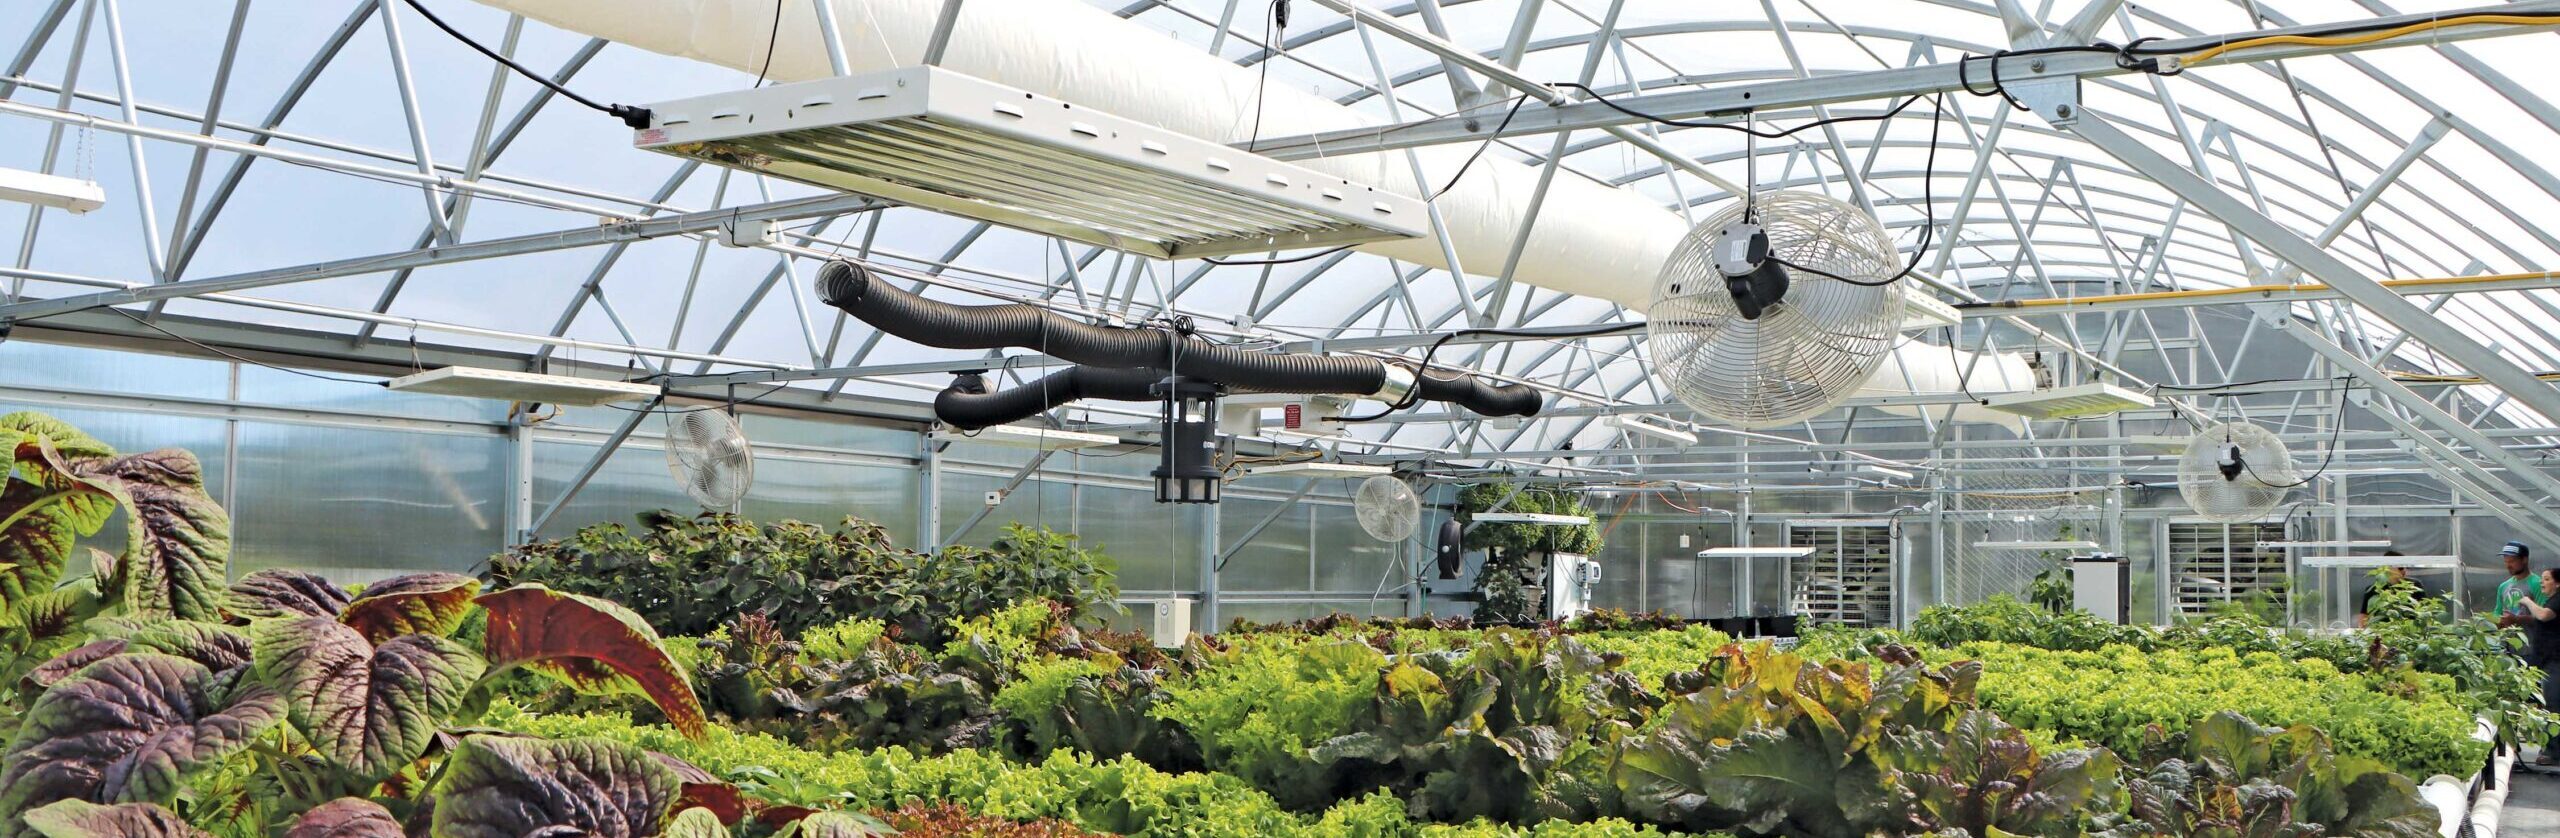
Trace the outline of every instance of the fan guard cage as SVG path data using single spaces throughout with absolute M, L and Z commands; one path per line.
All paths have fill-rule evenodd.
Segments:
M 2197 515 L 2218 523 L 2242 523 L 2260 520 L 2273 513 L 2301 477 L 2281 438 L 2262 427 L 2244 422 L 2226 422 L 2207 427 L 2191 438 L 2179 462 L 2179 484 L 2181 495 Z M 2225 451 L 2236 444 L 2247 467 L 2234 477 L 2225 479 L 2218 465 Z
M 667 413 L 666 449 L 669 472 L 683 488 L 687 495 L 706 508 L 724 510 L 734 507 L 743 498 L 754 480 L 754 459 L 751 446 L 733 417 L 719 409 L 705 408 Z
M 1890 286 L 1861 286 L 1790 268 L 1787 295 L 1756 320 L 1743 319 L 1712 258 L 1717 231 L 1741 219 L 1747 207 L 1737 203 L 1693 228 L 1665 262 L 1647 312 L 1651 357 L 1676 398 L 1698 412 L 1740 427 L 1767 427 L 1792 423 L 1825 412 L 1850 396 L 1871 377 L 1898 338 L 1905 306 L 1903 295 Z M 1853 206 L 1813 192 L 1776 192 L 1758 199 L 1757 218 L 1769 237 L 1772 255 L 1789 263 L 1863 281 L 1879 281 L 1900 271 L 1902 264 L 1893 243 L 1874 217 Z
M 1363 480 L 1355 490 L 1354 507 L 1355 515 L 1361 528 L 1377 540 L 1392 543 L 1401 542 L 1411 537 L 1418 528 L 1420 517 L 1420 499 L 1408 483 L 1392 475 L 1376 475 Z

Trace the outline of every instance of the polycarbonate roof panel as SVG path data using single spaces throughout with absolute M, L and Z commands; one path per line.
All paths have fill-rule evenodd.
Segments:
M 463 206 L 457 242 L 473 242 L 594 226 L 600 216 L 734 207 L 818 194 L 805 186 L 702 167 L 675 181 L 679 162 L 632 149 L 625 127 L 505 76 L 492 99 L 492 63 L 407 13 L 402 31 L 417 131 L 372 1 L 249 4 L 213 136 L 395 171 L 417 171 L 420 143 L 447 182 L 469 178 L 540 199 L 530 203 L 265 160 L 249 165 L 216 213 L 209 202 L 240 156 L 150 139 L 138 167 L 122 134 L 63 130 L 57 168 L 99 179 L 110 205 L 81 217 L 0 204 L 0 232 L 15 266 L 75 282 L 0 280 L 0 289 L 50 297 L 157 281 L 147 237 L 184 258 L 183 280 L 405 251 L 431 235 L 428 206 Z M 2560 147 L 2560 109 L 2524 86 L 2547 75 L 2552 34 L 2191 70 L 2173 79 L 2121 76 L 2086 83 L 2084 101 L 2172 159 L 2191 162 L 2298 234 L 2318 235 L 2422 133 L 2445 134 L 2329 245 L 2330 252 L 2380 279 L 2541 270 L 2560 261 L 2560 183 L 2544 150 Z M 1945 229 L 1921 266 L 1997 300 L 2277 282 L 2270 254 L 2237 245 L 2229 229 L 2075 138 L 1990 98 L 1946 96 L 1939 147 L 1929 148 L 1934 104 L 1919 102 L 1894 119 L 1750 143 L 1734 132 L 1638 126 L 1720 177 L 1854 197 L 1849 170 L 1889 231 L 1907 246 L 1932 218 Z M 671 238 L 434 266 L 402 277 L 379 271 L 242 292 L 257 305 L 185 299 L 171 314 L 355 335 L 383 314 L 424 322 L 373 326 L 377 336 L 532 353 L 543 335 L 788 366 L 952 360 L 973 356 L 879 339 L 813 300 L 814 261 Z M 1152 261 L 913 209 L 893 209 L 787 224 L 805 241 L 1007 297 L 1041 296 L 1139 321 L 1172 304 L 1204 320 L 1254 323 L 1274 339 L 1360 337 L 1477 325 L 1574 325 L 1632 318 L 1605 303 L 1516 286 L 1490 314 L 1501 265 L 1467 265 L 1469 277 L 1358 252 L 1271 267 Z M 1779 0 L 1771 4 L 1643 0 L 1547 0 L 1529 27 L 1519 72 L 1539 81 L 1577 79 L 1613 6 L 1618 22 L 1589 78 L 1611 96 L 1948 62 L 2009 43 L 1991 3 L 1966 0 Z M 74 42 L 86 1 L 31 0 L 0 6 L 0 49 L 12 49 L 58 6 L 71 14 L 30 57 L 8 100 L 50 109 L 78 51 L 76 112 L 120 122 L 119 91 L 131 89 L 145 126 L 194 134 L 215 89 L 230 3 L 122 0 L 128 79 L 121 79 L 99 19 L 85 47 Z M 1271 34 L 1261 2 L 1241 2 L 1222 36 L 1229 0 L 1095 0 L 1172 39 L 1251 67 L 1269 57 L 1268 84 L 1315 92 L 1385 120 L 1382 70 L 1406 119 L 1448 113 L 1457 99 L 1440 58 L 1303 1 L 1287 31 Z M 430 5 L 472 37 L 511 49 L 525 63 L 600 101 L 656 101 L 748 87 L 750 75 L 591 39 L 458 0 Z M 2182 36 L 2465 7 L 2473 3 L 2366 0 L 2161 0 L 2122 6 L 2094 36 L 2103 41 Z M 1577 403 L 1655 402 L 1639 335 L 1443 353 L 1508 376 L 1574 391 Z M 1702 216 L 1734 196 L 1615 137 L 1589 130 L 1571 136 L 1558 177 L 1596 180 Z M 2437 312 L 2535 371 L 2560 367 L 2560 313 L 2540 291 L 2458 297 Z M 1521 19 L 1515 0 L 1442 0 L 1446 36 L 1478 54 L 1498 55 Z M 1479 448 L 1612 445 L 1615 434 L 1578 419 L 1481 430 Z M 0 166 L 42 168 L 52 123 L 0 114 Z M 1362 427 L 1357 433 L 1423 449 L 1450 449 L 1471 429 L 1458 422 L 1412 421 Z M 272 132 L 263 122 L 348 20 L 357 22 Z M 923 401 L 942 376 L 847 384 L 846 392 Z M 1486 154 L 1543 166 L 1554 138 L 1536 134 L 1495 143 Z M 1412 2 L 1373 0 L 1365 5 L 1427 30 Z M 2380 318 L 2359 317 L 2353 331 L 2377 346 L 2398 335 Z M 2395 362 L 2416 371 L 2446 368 L 2412 341 Z M 1893 101 L 1836 104 L 1831 116 L 1876 115 Z M 929 296 L 974 305 L 999 298 L 944 287 Z M 136 169 L 147 170 L 152 217 L 146 230 Z M 2068 19 L 2081 0 L 2057 0 L 2049 19 Z M 1305 126 L 1270 124 L 1264 137 L 1304 133 Z M 596 276 L 612 315 L 583 289 Z M 2499 405 L 2501 416 L 2539 423 L 2514 404 Z M 2212 329 L 2242 320 L 2206 313 Z

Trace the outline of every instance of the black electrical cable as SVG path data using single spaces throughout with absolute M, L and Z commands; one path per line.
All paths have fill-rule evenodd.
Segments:
M 388 380 L 350 378 L 303 371 L 258 361 L 228 352 L 177 333 L 123 309 L 110 306 L 105 309 L 114 312 L 143 326 L 207 352 L 238 362 L 294 375 L 335 382 L 388 387 Z
M 651 114 L 649 108 L 619 104 L 607 105 L 580 95 L 534 71 L 466 36 L 425 7 L 420 0 L 406 0 L 406 4 L 448 35 L 517 73 L 577 103 L 620 119 L 628 126 L 635 129 L 643 129 L 649 126 Z
M 775 0 L 771 26 L 764 58 L 753 87 L 762 87 L 768 76 L 778 41 L 779 26 L 784 7 L 785 0 Z
M 1421 388 L 1419 378 L 1427 373 L 1436 354 L 1441 348 L 1457 338 L 1471 336 L 1508 336 L 1558 338 L 1598 337 L 1644 329 L 1646 324 L 1638 322 L 1610 324 L 1575 330 L 1464 329 L 1442 334 L 1427 349 L 1413 369 L 1417 381 L 1414 387 L 1400 400 L 1375 413 L 1365 416 L 1339 418 L 1343 422 L 1363 422 L 1376 420 L 1413 406 L 1420 401 Z
M 1262 39 L 1264 55 L 1257 68 L 1258 75 L 1255 97 L 1254 119 L 1245 149 L 1249 153 L 1253 152 L 1258 141 L 1264 109 L 1264 101 L 1268 88 L 1268 73 L 1270 65 L 1282 53 L 1279 44 L 1272 39 L 1275 25 L 1284 39 L 1287 15 L 1286 0 L 1273 0 L 1266 16 Z
M 2304 379 L 2278 377 L 2215 384 L 2191 385 L 2155 384 L 2150 389 L 2159 390 L 2184 391 L 2216 391 L 2244 387 L 2259 386 L 2270 384 L 2300 381 Z M 2334 380 L 2352 380 L 2342 377 Z
M 1943 94 L 1931 96 L 1933 103 L 1933 119 L 1930 145 L 1924 168 L 1924 202 L 1925 222 L 1910 258 L 1904 268 L 1891 276 L 1878 280 L 1853 279 L 1826 271 L 1794 263 L 1772 255 L 1770 259 L 1788 268 L 1853 285 L 1873 287 L 1889 285 L 1902 280 L 1915 270 L 1933 243 L 1935 225 L 1934 184 L 1936 179 L 1935 160 L 1940 141 L 1940 133 L 1943 123 Z
M 1916 95 L 1909 97 L 1883 113 L 1877 114 L 1820 119 L 1797 127 L 1775 131 L 1764 131 L 1751 128 L 1744 124 L 1680 120 L 1643 112 L 1622 105 L 1586 85 L 1573 82 L 1557 82 L 1552 86 L 1578 90 L 1604 106 L 1627 116 L 1673 127 L 1717 129 L 1742 133 L 1766 139 L 1783 139 L 1804 131 L 1831 125 L 1859 122 L 1881 121 L 1893 118 L 1923 97 Z M 1500 136 L 1500 128 L 1493 135 Z
M 2243 460 L 2243 465 L 2249 472 L 2252 478 L 2271 488 L 2286 489 L 2308 485 L 2322 476 L 2331 465 L 2337 452 L 2347 413 L 2347 392 L 2352 386 L 2354 379 L 2349 377 L 2341 377 L 2338 393 L 2338 407 L 2336 417 L 2332 424 L 2332 434 L 2326 448 L 2321 464 L 2310 474 L 2294 482 L 2280 484 L 2266 479 L 2255 471 L 2254 465 Z
M 1483 155 L 1513 120 L 1527 100 L 1526 95 L 1514 99 L 1510 108 L 1495 130 L 1478 147 L 1454 174 L 1442 186 L 1427 197 L 1426 202 L 1435 201 L 1454 187 Z M 1219 266 L 1253 266 L 1294 264 L 1328 256 L 1351 249 L 1349 244 L 1289 257 L 1253 260 L 1232 260 L 1208 258 L 1202 261 Z

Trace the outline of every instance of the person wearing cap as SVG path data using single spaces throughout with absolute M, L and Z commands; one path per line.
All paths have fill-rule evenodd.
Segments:
M 2525 604 L 2527 600 L 2540 601 L 2546 594 L 2537 578 L 2528 572 L 2530 550 L 2523 542 L 2511 541 L 2505 544 L 2500 553 L 2509 577 L 2496 588 L 2495 612 L 2499 627 L 2513 627 L 2523 625 L 2531 618 Z
M 2542 690 L 2546 707 L 2560 706 L 2560 611 L 2552 607 L 2560 602 L 2560 568 L 2547 568 L 2533 575 L 2540 590 L 2553 591 L 2553 594 L 2529 595 L 2518 600 L 2526 642 L 2524 661 L 2542 670 Z M 2534 761 L 2535 765 L 2545 767 L 2560 766 L 2560 734 L 2544 744 Z

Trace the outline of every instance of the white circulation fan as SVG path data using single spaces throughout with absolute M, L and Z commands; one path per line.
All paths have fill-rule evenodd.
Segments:
M 666 445 L 668 469 L 690 497 L 709 510 L 732 510 L 753 484 L 754 460 L 752 448 L 733 416 L 714 407 L 667 412 Z
M 1903 321 L 1905 300 L 1893 283 L 1905 266 L 1878 220 L 1854 206 L 1814 193 L 1782 190 L 1725 209 L 1694 228 L 1671 254 L 1658 278 L 1646 318 L 1652 358 L 1675 397 L 1697 412 L 1737 427 L 1758 428 L 1795 423 L 1835 407 L 1867 382 L 1895 346 Z
M 1371 536 L 1383 542 L 1398 543 L 1410 538 L 1418 528 L 1421 512 L 1419 497 L 1405 481 L 1394 476 L 1381 474 L 1365 479 L 1355 490 L 1355 514 L 1361 528 Z
M 2304 483 L 2283 441 L 2265 428 L 2245 422 L 2225 422 L 2205 427 L 2190 439 L 2179 462 L 2179 489 L 2183 498 L 2198 516 L 2219 523 L 2241 523 L 2263 520 L 2279 506 L 2291 489 Z

